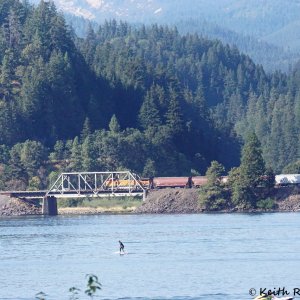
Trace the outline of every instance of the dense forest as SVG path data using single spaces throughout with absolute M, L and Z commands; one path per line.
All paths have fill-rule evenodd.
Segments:
M 221 162 L 228 171 L 239 164 L 242 139 L 251 131 L 255 132 L 262 145 L 263 155 L 267 165 L 279 173 L 286 165 L 296 163 L 300 154 L 299 132 L 300 126 L 300 103 L 299 99 L 300 67 L 296 66 L 290 75 L 278 72 L 269 74 L 236 48 L 192 34 L 181 35 L 176 28 L 154 25 L 135 28 L 124 22 L 108 21 L 94 30 L 91 26 L 85 39 L 77 37 L 53 3 L 41 1 L 36 8 L 26 1 L 2 0 L 0 4 L 0 60 L 1 64 L 0 83 L 0 189 L 25 188 L 45 188 L 58 172 L 129 169 L 143 176 L 177 176 L 204 173 L 212 160 Z
M 298 49 L 296 48 L 292 50 L 290 47 L 284 47 L 284 42 L 281 44 L 274 44 L 273 41 L 265 41 L 252 35 L 239 33 L 235 31 L 227 29 L 214 23 L 209 22 L 197 19 L 190 19 L 186 20 L 182 20 L 175 23 L 180 33 L 184 34 L 191 33 L 196 33 L 210 39 L 220 39 L 223 43 L 235 46 L 242 52 L 248 55 L 257 64 L 262 64 L 267 73 L 277 70 L 281 70 L 287 72 L 289 72 L 292 67 L 299 60 L 300 56 Z M 80 21 L 74 22 L 80 26 Z
M 291 69 L 300 58 L 300 48 L 296 46 L 294 47 L 289 47 L 285 41 L 278 43 L 279 37 L 276 44 L 273 40 L 267 41 L 250 34 L 241 33 L 237 31 L 231 30 L 215 22 L 208 21 L 204 18 L 189 18 L 175 17 L 172 22 L 168 19 L 162 18 L 157 19 L 158 24 L 166 24 L 167 20 L 169 26 L 174 27 L 176 26 L 179 32 L 184 35 L 190 33 L 196 33 L 199 35 L 209 39 L 217 39 L 226 44 L 237 47 L 242 52 L 248 55 L 255 63 L 263 65 L 264 69 L 268 72 L 279 70 L 289 72 Z M 68 24 L 72 26 L 77 35 L 81 37 L 85 37 L 90 25 L 97 31 L 97 23 L 83 17 L 76 16 L 73 14 L 65 13 L 65 17 Z M 142 23 L 141 22 L 133 23 L 131 19 L 131 25 L 135 27 L 140 27 Z M 297 36 L 292 40 L 295 45 L 298 41 Z M 284 36 L 289 36 L 292 34 L 287 32 Z M 297 28 L 292 31 L 298 33 Z M 104 21 L 99 22 L 101 25 Z
M 266 72 L 271 72 L 276 70 L 280 70 L 285 72 L 289 72 L 299 59 L 300 55 L 297 50 L 293 51 L 289 49 L 285 49 L 284 47 L 275 45 L 259 39 L 253 36 L 239 33 L 225 28 L 214 23 L 208 22 L 201 19 L 190 19 L 186 20 L 180 19 L 169 26 L 178 28 L 179 33 L 183 35 L 195 33 L 207 39 L 218 39 L 224 44 L 228 44 L 232 46 L 236 46 L 240 51 L 248 55 L 257 64 L 262 64 Z M 85 37 L 91 25 L 96 32 L 99 25 L 95 22 L 84 18 L 69 14 L 65 14 L 65 18 L 68 25 L 71 26 L 79 37 Z M 133 27 L 138 28 L 142 26 L 141 24 L 129 23 Z

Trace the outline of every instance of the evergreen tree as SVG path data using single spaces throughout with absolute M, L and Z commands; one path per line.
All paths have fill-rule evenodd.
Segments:
M 243 208 L 255 207 L 257 200 L 256 189 L 258 186 L 263 184 L 264 177 L 266 170 L 264 161 L 262 156 L 262 152 L 260 143 L 255 133 L 248 134 L 248 136 L 244 146 L 243 145 L 241 163 L 240 167 L 231 172 L 229 176 L 231 185 L 232 193 L 232 199 L 234 204 Z
M 91 136 L 88 135 L 83 142 L 81 149 L 82 169 L 82 171 L 88 172 L 89 171 L 96 171 L 97 167 L 95 156 L 94 149 L 92 141 Z
M 206 176 L 208 181 L 208 185 L 211 186 L 219 186 L 221 183 L 221 176 L 224 174 L 225 170 L 224 166 L 218 162 L 216 161 L 212 161 L 210 166 L 207 170 L 206 172 Z
M 161 125 L 161 121 L 159 113 L 159 111 L 156 106 L 155 102 L 153 98 L 153 93 L 149 92 L 146 93 L 145 99 L 141 107 L 139 114 L 139 121 L 142 128 L 146 129 L 150 127 L 158 127 Z
M 175 91 L 171 91 L 171 95 L 169 106 L 165 116 L 166 118 L 166 123 L 169 129 L 172 134 L 177 135 L 181 134 L 183 131 L 183 117 L 180 105 L 176 95 Z
M 90 121 L 89 118 L 86 118 L 84 122 L 80 137 L 81 141 L 84 141 L 91 133 Z
M 118 133 L 120 131 L 120 127 L 117 117 L 114 115 L 116 114 L 114 114 L 111 119 L 109 125 L 109 127 L 110 131 L 114 133 Z
M 80 145 L 78 137 L 75 137 L 72 144 L 71 153 L 71 160 L 69 166 L 69 170 L 72 172 L 78 172 L 82 171 L 82 164 L 81 149 L 81 145 Z
M 55 143 L 54 148 L 54 152 L 51 153 L 49 157 L 51 161 L 52 160 L 63 160 L 65 157 L 65 145 L 63 141 L 62 140 L 59 140 Z
M 262 180 L 262 176 L 265 175 L 266 168 L 265 167 L 265 163 L 262 154 L 261 145 L 255 133 L 251 133 L 247 138 L 246 142 L 242 150 L 241 165 L 240 164 L 241 174 L 245 179 L 249 181 L 249 187 L 256 187 L 260 184 Z
M 224 166 L 216 161 L 212 161 L 210 166 L 206 172 L 206 176 L 208 180 L 207 184 L 200 189 L 199 198 L 200 204 L 207 210 L 211 211 L 224 209 L 230 207 L 230 198 L 227 190 L 224 189 L 221 181 L 221 177 L 225 170 Z
M 155 162 L 153 160 L 149 159 L 147 159 L 147 160 L 144 167 L 142 175 L 147 178 L 153 177 L 157 175 L 156 167 L 155 166 Z

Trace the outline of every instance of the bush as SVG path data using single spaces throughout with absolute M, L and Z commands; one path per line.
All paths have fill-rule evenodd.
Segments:
M 207 211 L 217 211 L 229 208 L 231 204 L 230 201 L 229 196 L 227 191 L 220 187 L 211 187 L 205 186 L 201 188 L 199 195 L 199 201 L 200 205 L 204 207 Z
M 256 205 L 258 207 L 256 208 L 265 209 L 275 209 L 277 205 L 274 200 L 270 198 L 266 198 L 266 199 L 259 200 Z

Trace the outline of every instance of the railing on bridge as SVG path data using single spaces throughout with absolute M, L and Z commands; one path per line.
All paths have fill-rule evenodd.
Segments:
M 146 190 L 137 175 L 135 175 L 128 171 L 122 171 L 118 172 L 82 172 L 62 173 L 57 179 L 47 192 L 45 196 L 54 196 L 59 198 L 82 197 L 95 197 L 118 196 L 131 196 L 140 195 L 145 196 Z

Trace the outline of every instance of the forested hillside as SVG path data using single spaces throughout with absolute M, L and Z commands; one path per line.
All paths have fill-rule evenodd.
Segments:
M 298 35 L 300 7 L 298 0 L 293 1 L 277 0 L 221 0 L 151 0 L 147 1 L 141 0 L 53 0 L 65 14 L 81 17 L 101 24 L 106 20 L 116 19 L 130 22 L 134 24 L 150 24 L 155 23 L 172 26 L 177 25 L 181 33 L 190 32 L 196 32 L 200 35 L 204 34 L 209 38 L 217 38 L 226 43 L 237 46 L 241 51 L 248 54 L 257 64 L 263 64 L 268 71 L 279 69 L 286 71 L 295 63 L 295 58 L 300 58 L 300 39 Z M 73 24 L 77 31 L 82 31 L 82 22 L 76 20 Z M 36 3 L 40 0 L 29 0 Z
M 255 63 L 263 65 L 264 69 L 268 72 L 276 70 L 281 70 L 287 72 L 291 70 L 292 66 L 296 64 L 300 57 L 300 54 L 296 51 L 292 51 L 279 45 L 275 45 L 259 39 L 253 36 L 239 33 L 225 28 L 214 23 L 208 22 L 201 19 L 186 19 L 188 20 L 181 19 L 169 24 L 170 28 L 176 26 L 179 32 L 184 35 L 189 33 L 192 34 L 196 33 L 197 34 L 208 39 L 217 39 L 226 44 L 237 47 L 242 52 L 250 56 Z M 95 22 L 84 18 L 69 14 L 65 14 L 66 21 L 74 30 L 79 37 L 85 37 L 90 26 L 97 30 L 98 24 Z M 141 27 L 140 23 L 136 24 L 130 23 L 132 27 Z M 296 38 L 294 42 L 298 42 Z
M 190 19 L 178 21 L 175 24 L 181 34 L 196 33 L 210 39 L 218 39 L 224 43 L 237 47 L 242 52 L 250 56 L 255 63 L 263 65 L 264 68 L 268 73 L 276 70 L 281 70 L 288 73 L 290 70 L 300 58 L 299 52 L 296 47 L 284 47 L 285 42 L 281 40 L 281 42 L 275 43 L 271 39 L 269 42 L 251 35 L 239 33 L 235 31 L 227 29 L 214 23 L 209 22 L 197 19 Z M 296 37 L 293 42 L 298 43 Z M 295 35 L 299 31 L 295 30 Z M 276 39 L 277 42 L 280 39 Z
M 298 67 L 290 77 L 280 73 L 266 74 L 261 66 L 255 65 L 249 57 L 218 41 L 211 41 L 194 34 L 180 35 L 176 29 L 154 25 L 133 29 L 128 23 L 107 22 L 95 30 L 90 28 L 86 38 L 77 38 L 67 25 L 52 3 L 42 1 L 36 8 L 16 0 L 1 0 L 0 5 L 0 59 L 1 63 L 0 86 L 0 161 L 1 165 L 0 188 L 44 188 L 58 171 L 83 171 L 129 169 L 144 176 L 203 174 L 211 161 L 216 160 L 224 164 L 227 170 L 239 164 L 241 139 L 249 130 L 254 130 L 262 143 L 266 163 L 278 172 L 289 163 L 298 161 L 300 148 L 299 142 L 300 110 L 298 95 L 300 77 Z

